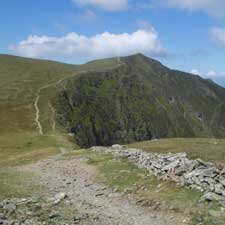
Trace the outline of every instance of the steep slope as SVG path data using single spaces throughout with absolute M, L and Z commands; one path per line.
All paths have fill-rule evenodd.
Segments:
M 225 90 L 211 81 L 202 79 L 201 77 L 169 69 L 158 62 L 139 54 L 129 57 L 121 58 L 121 66 L 102 72 L 89 72 L 68 80 L 64 84 L 64 88 L 54 99 L 54 106 L 57 110 L 57 119 L 60 124 L 75 134 L 75 138 L 78 144 L 82 146 L 103 145 L 109 145 L 115 143 L 127 143 L 135 141 L 148 140 L 154 138 L 177 137 L 212 137 L 225 138 L 225 120 L 224 116 L 225 108 Z
M 62 85 L 62 81 L 70 77 L 76 76 L 78 74 L 85 71 L 99 70 L 117 65 L 117 59 L 110 59 L 102 61 L 101 60 L 78 66 L 65 64 L 51 61 L 30 59 L 7 55 L 0 55 L 0 121 L 1 127 L 0 132 L 1 134 L 5 133 L 24 132 L 36 132 L 39 134 L 44 134 L 48 132 L 51 132 L 54 126 L 54 121 L 52 121 L 52 115 L 54 114 L 54 110 L 50 103 L 50 100 L 60 86 Z

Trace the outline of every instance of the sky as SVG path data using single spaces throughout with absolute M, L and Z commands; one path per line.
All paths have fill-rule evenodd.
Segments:
M 56 60 L 68 63 L 77 64 L 86 62 L 95 59 L 118 56 L 124 56 L 138 53 L 142 53 L 148 56 L 159 60 L 168 67 L 200 75 L 205 78 L 211 79 L 225 87 L 225 0 L 62 0 L 58 1 L 48 0 L 40 0 L 36 1 L 28 0 L 1 0 L 0 7 L 0 53 L 36 58 Z

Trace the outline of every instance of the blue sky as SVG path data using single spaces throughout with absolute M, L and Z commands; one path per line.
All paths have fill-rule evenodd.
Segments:
M 15 1 L 17 0 L 2 0 L 0 10 L 0 52 L 3 53 L 38 58 L 57 60 L 70 63 L 82 63 L 92 59 L 133 54 L 139 52 L 155 58 L 172 68 L 195 73 L 212 79 L 225 87 L 225 0 L 219 0 L 116 0 L 62 0 L 58 1 L 48 0 L 31 1 L 27 0 Z

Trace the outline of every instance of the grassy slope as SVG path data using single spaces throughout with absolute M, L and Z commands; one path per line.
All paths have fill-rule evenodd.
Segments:
M 34 131 L 36 127 L 34 120 L 35 114 L 34 103 L 38 89 L 44 86 L 54 84 L 59 81 L 73 76 L 82 71 L 103 69 L 104 68 L 110 67 L 116 64 L 116 60 L 114 59 L 94 61 L 84 65 L 78 66 L 70 65 L 56 62 L 30 59 L 4 55 L 0 55 L 0 118 L 1 128 L 0 133 L 24 131 Z M 49 119 L 49 110 L 47 106 L 48 101 L 52 94 L 52 89 L 56 89 L 60 83 L 43 90 L 44 94 L 40 98 L 40 108 L 44 110 L 43 114 L 48 118 L 44 118 L 45 121 Z
M 30 177 L 7 167 L 32 162 L 60 152 L 60 148 L 73 149 L 78 148 L 75 144 L 69 140 L 68 136 L 58 132 L 52 132 L 52 112 L 48 105 L 49 100 L 58 88 L 61 83 L 48 87 L 41 92 L 38 106 L 40 110 L 40 120 L 43 126 L 44 136 L 39 136 L 37 126 L 34 121 L 35 115 L 34 101 L 35 101 L 38 89 L 46 85 L 56 84 L 60 80 L 66 79 L 83 71 L 96 70 L 100 70 L 117 65 L 117 59 L 101 60 L 95 61 L 81 66 L 77 66 L 42 60 L 37 60 L 5 55 L 0 55 L 0 197 L 20 196 L 27 192 L 22 185 L 25 177 Z
M 186 152 L 190 158 L 199 158 L 203 159 L 207 161 L 218 162 L 225 163 L 225 140 L 223 139 L 210 139 L 202 138 L 204 139 L 196 138 L 176 138 L 174 139 L 167 139 L 155 140 L 151 141 L 139 142 L 127 145 L 129 147 L 142 149 L 146 151 L 160 153 L 166 153 L 170 152 L 174 153 L 181 152 Z

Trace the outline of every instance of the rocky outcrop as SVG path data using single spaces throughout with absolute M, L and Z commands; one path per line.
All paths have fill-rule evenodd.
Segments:
M 184 186 L 200 191 L 204 193 L 202 200 L 212 201 L 213 200 L 220 202 L 225 207 L 225 173 L 224 175 L 225 168 L 222 170 L 218 169 L 215 164 L 204 161 L 200 159 L 192 160 L 187 157 L 186 153 L 180 153 L 174 154 L 170 153 L 166 154 L 148 153 L 142 150 L 138 149 L 126 149 L 119 145 L 114 145 L 108 148 L 104 147 L 92 147 L 91 150 L 96 152 L 109 153 L 118 156 L 126 157 L 130 161 L 134 162 L 139 168 L 144 168 L 155 175 L 160 179 L 165 180 L 172 180 L 178 183 L 179 185 Z

